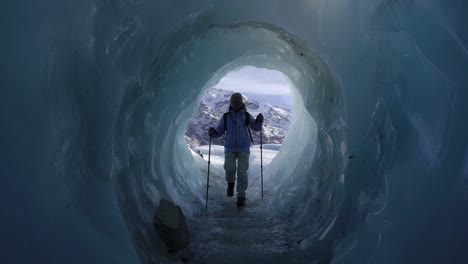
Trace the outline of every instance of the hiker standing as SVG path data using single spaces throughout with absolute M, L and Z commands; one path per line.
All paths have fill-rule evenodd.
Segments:
M 199 154 L 203 159 L 204 157 L 200 150 L 197 150 L 197 154 Z
M 250 144 L 252 140 L 250 133 L 249 127 L 256 131 L 260 131 L 263 123 L 263 115 L 259 114 L 255 119 L 247 112 L 241 93 L 233 93 L 230 98 L 229 112 L 225 113 L 219 122 L 216 128 L 210 126 L 208 133 L 210 137 L 217 138 L 227 134 L 224 141 L 225 153 L 225 158 L 224 165 L 226 180 L 228 184 L 227 191 L 227 196 L 232 197 L 234 193 L 234 189 L 236 178 L 236 170 L 237 172 L 237 205 L 242 207 L 245 203 L 246 195 L 246 190 L 248 186 L 248 175 L 250 148 Z

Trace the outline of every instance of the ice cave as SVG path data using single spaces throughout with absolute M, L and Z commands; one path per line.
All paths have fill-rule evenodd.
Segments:
M 181 207 L 190 233 L 192 257 L 182 260 L 188 263 L 301 263 L 320 264 L 468 263 L 468 103 L 468 2 L 464 0 L 230 0 L 138 0 L 32 1 L 5 1 L 0 20 L 3 31 L 1 54 L 1 158 L 2 237 L 0 257 L 2 263 L 178 263 L 183 261 L 169 251 L 153 228 L 153 215 L 162 198 Z M 195 157 L 184 141 L 184 131 L 204 92 L 229 72 L 245 65 L 282 72 L 290 83 L 294 110 L 289 131 L 277 155 L 264 169 L 265 198 L 258 196 L 258 168 L 251 170 L 250 204 L 241 212 L 216 191 L 223 192 L 222 171 L 213 167 L 209 208 L 205 210 L 206 162 Z

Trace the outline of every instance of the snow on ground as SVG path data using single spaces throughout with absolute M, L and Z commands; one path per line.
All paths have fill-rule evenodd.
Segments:
M 236 263 L 310 263 L 310 258 L 306 259 L 296 252 L 299 245 L 297 236 L 288 232 L 288 223 L 269 212 L 266 202 L 271 195 L 270 190 L 264 190 L 264 199 L 261 199 L 259 183 L 260 171 L 260 146 L 251 146 L 249 177 L 249 187 L 247 191 L 247 199 L 245 208 L 237 208 L 236 203 L 236 196 L 227 198 L 223 167 L 224 159 L 224 146 L 211 146 L 211 152 L 210 183 L 208 205 L 208 210 L 202 210 L 197 217 L 199 223 L 191 229 L 192 247 L 197 255 L 188 263 L 203 263 L 207 264 L 216 263 L 232 264 Z M 192 153 L 206 180 L 208 162 L 208 146 L 202 146 L 194 150 L 200 150 L 204 157 L 203 160 L 196 152 Z M 276 157 L 281 145 L 264 145 L 263 154 L 263 165 L 267 166 Z

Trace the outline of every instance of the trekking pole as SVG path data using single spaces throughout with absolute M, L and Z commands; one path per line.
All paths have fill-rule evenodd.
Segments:
M 211 137 L 210 135 L 209 144 L 209 151 L 208 166 L 207 181 L 206 198 L 206 211 L 207 209 L 208 196 L 209 180 L 210 164 L 211 147 Z
M 262 129 L 261 127 L 260 134 L 260 139 L 261 147 L 260 145 L 261 155 L 261 194 L 263 200 L 263 170 L 262 153 Z

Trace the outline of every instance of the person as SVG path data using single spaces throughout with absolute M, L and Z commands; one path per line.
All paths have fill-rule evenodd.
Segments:
M 246 198 L 246 192 L 248 185 L 248 174 L 251 137 L 249 128 L 255 131 L 260 131 L 262 127 L 264 119 L 262 113 L 258 114 L 255 120 L 246 110 L 241 93 L 233 93 L 230 98 L 230 102 L 229 111 L 223 115 L 215 129 L 211 126 L 208 131 L 209 136 L 213 138 L 218 138 L 226 134 L 224 142 L 225 160 L 224 162 L 225 176 L 227 183 L 227 196 L 232 197 L 234 193 L 234 188 L 236 180 L 236 170 L 237 172 L 237 206 L 244 206 Z
M 200 150 L 197 150 L 197 154 L 199 154 L 203 159 L 204 157 Z

